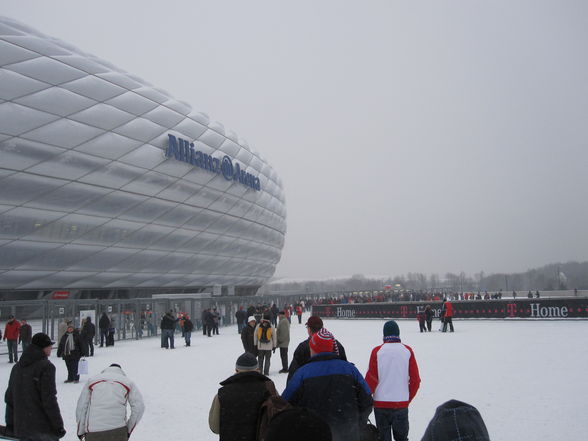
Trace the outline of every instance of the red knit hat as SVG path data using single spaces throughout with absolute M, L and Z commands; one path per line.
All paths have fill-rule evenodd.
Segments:
M 318 332 L 313 335 L 309 342 L 310 349 L 316 354 L 321 353 L 329 352 L 333 352 L 334 344 L 334 337 L 330 332 L 323 328 Z

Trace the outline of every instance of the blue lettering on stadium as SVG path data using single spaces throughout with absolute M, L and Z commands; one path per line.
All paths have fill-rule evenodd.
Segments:
M 260 191 L 261 187 L 259 178 L 241 169 L 240 164 L 226 155 L 221 159 L 217 158 L 194 149 L 194 144 L 170 134 L 168 134 L 168 146 L 164 156 L 169 158 L 172 157 L 179 161 L 185 162 L 217 174 L 221 174 L 227 180 L 232 181 L 236 181 L 255 190 Z

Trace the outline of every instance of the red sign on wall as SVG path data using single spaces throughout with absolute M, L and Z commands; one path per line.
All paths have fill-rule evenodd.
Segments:
M 52 295 L 52 299 L 56 300 L 60 300 L 67 299 L 70 297 L 70 291 L 53 291 Z

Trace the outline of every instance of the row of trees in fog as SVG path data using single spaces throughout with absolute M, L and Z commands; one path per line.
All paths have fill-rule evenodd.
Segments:
M 505 273 L 487 274 L 483 271 L 474 274 L 458 273 L 447 273 L 443 276 L 436 274 L 415 273 L 411 272 L 404 275 L 386 278 L 367 277 L 361 274 L 356 274 L 348 278 L 312 281 L 273 282 L 268 288 L 268 292 L 319 292 L 361 290 L 381 290 L 386 285 L 399 286 L 404 289 L 417 290 L 448 290 L 461 292 L 494 291 L 520 291 L 537 290 L 541 291 L 573 289 L 588 289 L 588 262 L 567 262 L 550 264 L 520 273 Z

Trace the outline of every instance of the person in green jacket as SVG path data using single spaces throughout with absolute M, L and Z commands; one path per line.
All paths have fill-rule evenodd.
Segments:
M 290 340 L 290 323 L 287 319 L 283 310 L 279 312 L 278 317 L 279 320 L 277 330 L 277 346 L 280 350 L 280 355 L 282 364 L 282 368 L 278 373 L 288 373 L 288 348 Z

